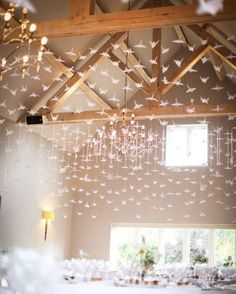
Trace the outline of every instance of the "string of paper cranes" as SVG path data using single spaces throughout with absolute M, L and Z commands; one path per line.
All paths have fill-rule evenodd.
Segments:
M 126 158 L 132 162 L 136 162 L 143 158 L 146 154 L 151 152 L 156 144 L 154 142 L 154 137 L 153 133 L 149 131 L 147 135 L 144 125 L 137 122 L 133 113 L 132 114 L 131 120 L 127 121 L 125 117 L 127 110 L 125 107 L 122 111 L 123 115 L 123 119 L 120 123 L 114 116 L 109 122 L 108 125 L 101 128 L 97 130 L 97 135 L 92 138 L 88 138 L 86 143 L 88 148 L 88 154 L 92 156 L 101 156 L 110 160 L 121 161 Z
M 122 111 L 122 120 L 120 123 L 116 115 L 111 118 L 107 126 L 103 126 L 102 128 L 97 130 L 97 136 L 92 139 L 88 138 L 87 143 L 91 156 L 102 156 L 107 158 L 112 161 L 112 160 L 120 162 L 124 159 L 133 162 L 137 162 L 144 157 L 147 153 L 151 153 L 154 147 L 153 140 L 154 137 L 151 131 L 148 132 L 148 136 L 145 130 L 145 126 L 143 124 L 139 124 L 135 119 L 135 115 L 132 111 L 127 109 L 127 89 L 128 77 L 129 76 L 125 75 L 124 88 L 124 106 L 121 111 Z M 125 65 L 127 71 L 128 69 L 128 52 L 126 52 L 126 60 Z M 128 111 L 131 112 L 131 120 L 127 120 L 126 117 Z M 128 2 L 128 10 L 130 10 L 131 6 L 130 0 Z M 127 44 L 129 44 L 129 31 L 127 37 Z
M 20 71 L 22 75 L 22 78 L 24 78 L 28 68 L 34 66 L 39 72 L 40 65 L 42 61 L 43 55 L 45 52 L 45 47 L 44 47 L 47 43 L 47 37 L 42 37 L 40 41 L 35 37 L 35 33 L 37 29 L 36 23 L 31 23 L 27 17 L 28 10 L 25 8 L 22 9 L 22 16 L 18 23 L 14 18 L 16 10 L 16 5 L 11 3 L 7 11 L 1 14 L 1 23 L 3 23 L 1 30 L 0 45 L 8 46 L 5 56 L 1 58 L 0 69 L 0 80 L 2 80 L 4 74 L 10 71 Z M 33 43 L 36 45 L 35 48 L 31 48 Z M 39 41 L 39 45 L 35 44 Z M 13 43 L 13 47 L 9 46 Z

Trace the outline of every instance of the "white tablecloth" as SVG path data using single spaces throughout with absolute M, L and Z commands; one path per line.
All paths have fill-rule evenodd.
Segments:
M 165 288 L 156 288 L 134 287 L 117 287 L 99 282 L 93 282 L 89 283 L 69 284 L 62 283 L 54 284 L 51 294 L 155 294 L 153 293 L 162 294 L 202 294 L 206 292 L 210 294 L 229 294 L 236 293 L 235 291 L 227 290 L 220 290 L 222 291 L 217 290 L 201 291 L 201 289 L 194 286 L 169 286 Z

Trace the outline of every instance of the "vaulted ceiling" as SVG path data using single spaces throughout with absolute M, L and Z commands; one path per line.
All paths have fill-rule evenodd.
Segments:
M 0 85 L 0 116 L 16 122 L 24 122 L 25 115 L 40 114 L 45 115 L 45 122 L 52 123 L 82 121 L 79 125 L 75 124 L 71 127 L 71 137 L 78 131 L 85 135 L 91 122 L 97 120 L 89 129 L 91 136 L 95 133 L 97 128 L 115 114 L 120 115 L 120 109 L 125 102 L 124 95 L 125 76 L 128 75 L 127 104 L 134 108 L 134 101 L 142 101 L 142 106 L 148 108 L 136 109 L 136 115 L 143 119 L 151 115 L 164 117 L 176 113 L 180 116 L 194 115 L 184 109 L 180 108 L 173 110 L 173 106 L 159 107 L 161 102 L 166 100 L 167 93 L 200 61 L 212 69 L 212 75 L 217 78 L 219 83 L 235 83 L 236 79 L 236 44 L 234 39 L 236 11 L 235 5 L 229 9 L 233 2 L 229 0 L 225 0 L 225 10 L 214 18 L 208 15 L 196 17 L 202 25 L 193 25 L 194 20 L 185 17 L 195 11 L 195 4 L 188 4 L 188 1 L 151 1 L 137 0 L 131 1 L 131 8 L 134 12 L 147 11 L 151 12 L 150 19 L 160 16 L 156 26 L 142 18 L 146 29 L 140 28 L 139 19 L 133 19 L 134 26 L 125 13 L 130 13 L 127 2 L 119 0 L 114 1 L 104 0 L 96 1 L 94 15 L 84 15 L 85 8 L 89 6 L 89 1 L 70 0 L 72 1 L 53 0 L 45 5 L 45 1 L 32 1 L 37 11 L 29 17 L 38 23 L 39 34 L 43 33 L 47 27 L 49 36 L 48 51 L 45 56 L 43 64 L 38 74 L 34 69 L 30 69 L 29 74 L 22 80 L 17 73 L 12 72 L 5 76 Z M 95 35 L 91 34 L 92 30 L 88 25 L 88 36 L 84 30 L 87 21 L 103 21 L 103 12 L 110 29 L 106 35 L 102 33 L 107 29 L 103 27 L 96 29 L 101 32 Z M 175 13 L 175 3 L 178 8 L 180 3 L 183 11 L 178 24 L 172 15 L 168 16 L 175 25 L 165 24 L 163 16 L 164 12 Z M 109 18 L 110 12 L 118 14 L 113 17 L 121 17 L 120 24 L 124 20 L 131 29 L 130 33 L 120 31 Z M 204 116 L 220 113 L 212 113 L 210 105 L 198 105 L 194 114 Z M 67 28 L 81 22 L 81 31 L 70 31 L 60 30 L 60 19 L 66 19 Z M 225 106 L 221 113 L 236 113 L 235 102 L 228 106 Z M 50 139 L 52 132 L 52 125 L 44 128 L 43 134 Z M 62 125 L 53 126 L 57 131 L 59 140 L 63 131 Z M 1 47 L 0 57 L 4 56 L 9 48 Z M 209 62 L 204 63 L 204 56 L 208 56 Z M 6 3 L 2 2 L 2 7 L 6 9 Z M 102 110 L 107 111 L 109 115 L 104 115 Z M 42 134 L 41 128 L 34 128 Z M 212 20 L 219 20 L 213 24 Z M 126 67 L 126 53 L 128 62 Z M 92 22 L 91 27 L 96 28 Z M 91 17 L 101 16 L 96 19 Z M 133 29 L 136 25 L 138 30 Z

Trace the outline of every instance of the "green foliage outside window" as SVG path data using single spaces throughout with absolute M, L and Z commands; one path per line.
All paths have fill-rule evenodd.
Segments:
M 235 249 L 236 251 L 235 244 L 235 230 L 224 229 L 218 229 L 220 230 L 215 230 L 215 261 L 216 265 L 220 266 L 224 265 L 224 264 L 226 260 L 229 256 L 235 256 Z
M 159 258 L 158 252 L 158 248 L 157 246 L 147 245 L 138 248 L 129 244 L 122 244 L 118 249 L 118 263 L 120 264 L 124 264 L 128 262 L 136 262 L 140 264 L 143 267 L 147 269 L 151 267 L 156 263 L 158 262 Z

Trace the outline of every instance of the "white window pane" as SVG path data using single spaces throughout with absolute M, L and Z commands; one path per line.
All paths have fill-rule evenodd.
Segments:
M 120 263 L 122 263 L 126 258 L 130 258 L 128 257 L 133 254 L 133 249 L 135 246 L 135 228 L 131 227 L 113 227 L 111 231 L 110 252 L 110 260 L 112 264 L 112 265 L 116 266 Z
M 165 229 L 164 233 L 165 253 L 165 263 L 169 264 L 170 263 L 182 263 L 183 261 L 183 250 L 184 234 L 184 230 L 182 229 Z
M 207 229 L 191 229 L 190 232 L 190 264 L 201 263 L 201 260 L 203 264 L 204 258 L 206 261 L 206 257 L 208 260 L 209 254 L 209 230 Z
M 200 166 L 207 165 L 208 151 L 208 128 L 207 124 L 197 124 L 193 125 L 171 125 L 167 126 L 166 143 L 166 166 Z
M 215 237 L 214 244 L 215 246 L 214 251 L 214 255 L 215 265 L 220 266 L 226 265 L 226 263 L 230 262 L 231 258 L 233 263 L 235 263 L 235 254 L 236 250 L 235 239 L 236 238 L 235 234 L 235 230 L 225 229 L 216 229 L 214 239 Z

